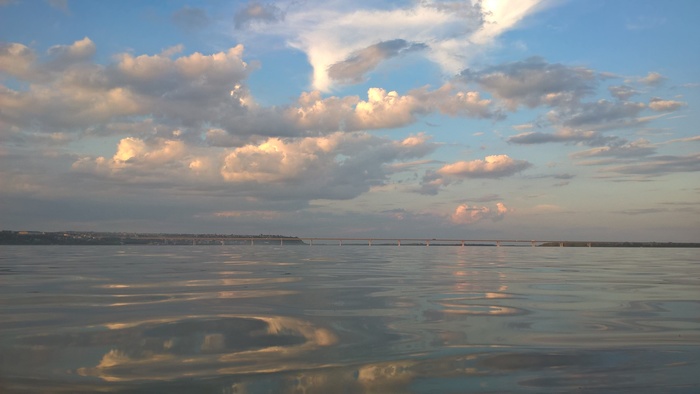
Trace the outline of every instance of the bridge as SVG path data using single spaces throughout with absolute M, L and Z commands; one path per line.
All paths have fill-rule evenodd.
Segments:
M 561 248 L 569 241 L 533 240 L 505 239 L 474 239 L 444 238 L 390 238 L 358 237 L 250 237 L 224 236 L 188 236 L 142 235 L 133 238 L 129 237 L 129 241 L 149 242 L 162 244 L 191 242 L 192 245 L 217 243 L 222 245 L 229 244 L 247 244 L 251 245 L 260 244 L 296 245 L 305 244 L 310 246 L 317 245 L 365 245 L 369 246 L 378 245 L 391 245 L 400 246 L 404 245 L 435 246 L 497 246 L 520 246 L 529 244 L 533 247 L 545 244 L 558 244 Z M 583 242 L 586 246 L 591 247 L 592 242 Z

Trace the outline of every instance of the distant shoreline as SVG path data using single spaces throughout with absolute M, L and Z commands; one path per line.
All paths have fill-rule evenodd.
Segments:
M 570 241 L 502 241 L 447 240 L 428 239 L 416 243 L 417 239 L 405 238 L 402 243 L 399 239 L 389 243 L 389 239 L 375 238 L 319 238 L 261 234 L 257 235 L 167 233 L 88 232 L 76 231 L 49 232 L 1 230 L 0 235 L 0 245 L 194 245 L 242 245 L 246 244 L 263 245 L 333 245 L 327 240 L 340 240 L 339 245 L 361 245 L 392 246 L 398 245 L 413 246 L 527 246 L 546 247 L 620 247 L 659 248 L 700 248 L 700 243 L 668 242 L 642 242 Z M 314 240 L 326 240 L 326 243 L 314 243 Z
M 700 243 L 687 243 L 665 242 L 590 242 L 590 247 L 628 247 L 651 248 L 672 248 L 676 247 L 685 248 L 695 248 L 700 247 Z M 540 245 L 541 247 L 589 247 L 588 242 L 582 242 L 570 241 L 568 242 L 562 242 L 563 246 L 555 242 L 547 242 Z
M 278 235 L 239 235 L 211 234 L 137 233 L 101 232 L 86 232 L 74 231 L 52 232 L 26 231 L 14 231 L 2 230 L 0 234 L 0 245 L 190 245 L 194 244 L 199 245 L 233 245 L 254 243 L 255 244 L 305 244 L 300 238 Z

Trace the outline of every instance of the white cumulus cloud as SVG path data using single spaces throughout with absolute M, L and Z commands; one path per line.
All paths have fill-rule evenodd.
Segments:
M 338 82 L 354 82 L 359 80 L 383 61 L 407 51 L 426 58 L 439 65 L 446 74 L 454 75 L 467 66 L 471 58 L 488 46 L 503 33 L 514 28 L 525 18 L 549 4 L 549 0 L 453 1 L 449 2 L 426 0 L 404 7 L 381 8 L 363 3 L 342 3 L 322 1 L 309 1 L 302 4 L 258 4 L 248 5 L 239 12 L 240 18 L 235 24 L 240 28 L 253 19 L 269 22 L 264 24 L 250 24 L 247 29 L 257 34 L 281 36 L 288 45 L 305 53 L 313 69 L 312 87 L 327 92 Z M 250 13 L 251 9 L 256 11 L 255 17 Z

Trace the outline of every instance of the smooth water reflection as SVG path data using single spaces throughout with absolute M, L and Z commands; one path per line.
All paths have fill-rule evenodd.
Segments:
M 0 392 L 193 392 L 232 393 L 557 392 L 699 392 L 700 348 L 700 265 L 694 249 L 539 248 L 338 246 L 60 247 L 0 247 Z

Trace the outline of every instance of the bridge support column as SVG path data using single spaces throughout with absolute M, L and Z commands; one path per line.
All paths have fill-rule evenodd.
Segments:
M 591 244 L 591 242 L 588 242 L 587 246 L 589 247 L 593 246 Z
M 496 246 L 499 247 L 501 246 L 501 242 L 500 241 L 496 241 Z
M 283 246 L 283 239 L 280 239 L 280 246 Z
M 426 240 L 426 247 L 430 246 L 430 241 L 428 240 Z
M 250 245 L 253 246 L 254 244 L 254 240 L 252 239 L 249 241 L 251 242 Z
M 531 246 L 534 247 L 535 247 L 535 241 L 533 241 L 535 240 L 531 241 Z
M 193 246 L 196 245 L 196 239 L 194 239 L 193 238 L 192 243 Z
M 461 241 L 461 247 L 464 247 L 465 246 L 465 242 L 463 241 Z
M 559 246 L 562 247 L 564 246 L 564 243 L 562 242 L 561 241 Z
M 397 246 L 401 246 L 401 240 L 397 240 Z
M 368 246 L 372 246 L 372 241 L 370 238 L 368 241 Z
M 339 240 L 339 246 L 342 246 L 342 240 L 343 239 Z

